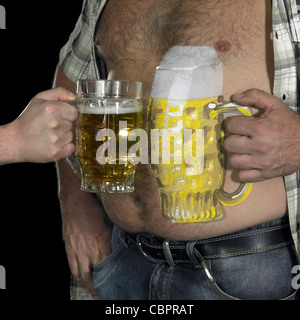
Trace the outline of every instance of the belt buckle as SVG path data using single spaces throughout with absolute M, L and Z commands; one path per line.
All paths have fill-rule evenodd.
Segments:
M 168 240 L 164 240 L 163 243 L 163 250 L 164 256 L 166 260 L 167 263 L 172 267 L 176 266 L 175 265 L 172 254 L 170 249 L 169 242 Z
M 143 250 L 141 238 L 143 236 L 140 234 L 138 234 L 136 238 L 136 241 L 138 245 L 138 247 L 140 251 L 144 256 L 145 257 L 152 262 L 156 263 L 157 265 L 158 261 L 157 260 L 149 255 Z
M 166 262 L 171 266 L 175 266 L 175 263 L 173 259 L 171 251 L 169 246 L 169 242 L 168 240 L 164 240 L 163 243 L 162 248 L 163 246 L 163 251 Z M 142 241 L 141 239 L 142 235 L 137 235 L 136 241 L 138 245 L 138 247 L 141 253 L 149 260 L 155 263 L 159 263 L 156 259 L 147 254 L 144 250 L 142 245 Z

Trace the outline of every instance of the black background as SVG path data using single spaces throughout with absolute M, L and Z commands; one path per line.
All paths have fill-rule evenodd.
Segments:
M 62 239 L 60 210 L 57 194 L 57 184 L 55 164 L 38 164 L 22 163 L 0 166 L 0 264 L 6 268 L 6 290 L 0 290 L 0 317 L 5 314 L 4 310 L 9 311 L 6 315 L 14 314 L 31 316 L 39 314 L 41 319 L 50 313 L 56 315 L 61 314 L 56 305 L 62 306 L 69 303 L 69 289 L 70 273 Z M 61 47 L 67 42 L 68 38 L 74 27 L 81 10 L 83 0 L 54 0 L 26 1 L 0 0 L 0 4 L 6 8 L 7 23 L 6 30 L 0 30 L 0 126 L 13 121 L 23 110 L 36 93 L 51 88 L 55 69 Z M 195 310 L 193 318 L 199 317 L 200 312 L 204 310 L 216 314 L 215 302 L 195 303 Z M 226 309 L 231 317 L 237 305 L 226 304 Z M 102 304 L 100 310 L 98 305 L 98 315 L 105 316 L 106 304 Z M 261 305 L 267 308 L 268 312 L 274 310 L 274 304 L 266 304 Z M 221 304 L 220 312 L 224 311 L 225 304 Z M 252 310 L 256 313 L 256 309 L 247 308 L 247 313 Z M 148 318 L 154 319 L 158 317 L 153 315 Z M 130 306 L 137 303 L 130 302 Z M 75 309 L 76 315 L 79 309 Z
M 46 164 L 37 164 L 24 163 L 0 166 L 0 264 L 6 268 L 6 290 L 0 290 L 0 308 L 5 306 L 6 302 L 20 301 L 37 303 L 41 301 L 68 301 L 70 275 L 62 239 L 61 224 L 61 218 L 57 193 L 56 169 L 54 163 Z M 0 0 L 0 4 L 6 8 L 6 30 L 0 30 L 0 91 L 1 95 L 0 106 L 1 113 L 0 120 L 0 126 L 13 121 L 22 111 L 36 93 L 51 88 L 55 69 L 61 47 L 66 43 L 81 11 L 82 1 L 78 0 L 22 1 Z

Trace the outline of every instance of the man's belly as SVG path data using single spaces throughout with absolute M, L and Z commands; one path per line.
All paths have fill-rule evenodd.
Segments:
M 217 222 L 197 223 L 175 223 L 163 217 L 158 193 L 156 183 L 152 177 L 150 172 L 146 165 L 140 165 L 136 175 L 136 192 L 129 194 L 102 194 L 102 200 L 107 213 L 111 220 L 119 226 L 129 232 L 144 232 L 172 240 L 188 240 L 208 238 L 226 234 L 232 232 L 261 223 L 281 217 L 286 213 L 287 209 L 285 191 L 283 178 L 277 178 L 254 184 L 248 197 L 242 203 L 232 206 L 224 207 L 226 214 L 225 218 L 221 221 Z
M 185 240 L 192 239 L 200 239 L 218 236 L 278 218 L 283 216 L 287 211 L 287 205 L 284 179 L 280 177 L 253 184 L 251 191 L 247 198 L 239 204 L 231 206 L 224 206 L 225 212 L 225 216 L 223 220 L 214 222 L 196 223 L 174 223 L 162 216 L 161 203 L 157 185 L 149 166 L 140 164 L 137 169 L 135 183 L 136 191 L 131 194 L 114 195 L 106 194 L 102 196 L 104 205 L 108 215 L 112 221 L 124 229 L 131 232 L 147 232 L 164 238 Z M 270 93 L 271 92 L 270 83 L 258 73 L 253 72 L 248 75 L 247 80 L 240 71 L 242 67 L 238 66 L 224 67 L 224 89 L 223 94 L 225 99 L 228 100 L 231 94 L 241 92 L 248 89 L 255 88 L 257 83 L 260 89 Z M 225 179 L 224 190 L 230 193 L 236 190 L 239 185 L 236 172 L 232 170 L 227 170 Z M 145 107 L 149 99 L 149 89 L 143 92 Z M 115 71 L 112 78 L 120 78 L 124 77 L 124 70 L 119 73 Z M 257 79 L 262 79 L 260 84 Z
M 120 49 L 112 39 L 117 35 L 122 38 L 126 33 L 122 28 L 129 25 L 128 21 L 120 28 L 114 23 L 113 14 L 113 5 L 123 5 L 122 1 L 110 0 L 106 12 L 103 16 L 99 31 L 99 42 L 101 46 L 101 53 L 107 64 L 110 79 L 127 79 L 143 81 L 144 120 L 148 117 L 146 111 L 156 67 L 163 58 L 164 50 L 154 50 L 171 40 L 171 45 L 208 46 L 215 48 L 224 66 L 223 87 L 223 96 L 227 101 L 232 94 L 255 88 L 271 93 L 273 83 L 272 42 L 270 35 L 272 31 L 271 22 L 271 10 L 269 1 L 239 1 L 240 9 L 228 1 L 228 13 L 220 15 L 217 9 L 224 10 L 223 2 L 220 8 L 220 1 L 184 1 L 179 3 L 183 6 L 174 17 L 174 10 L 161 11 L 161 2 L 154 1 L 146 2 L 153 7 L 158 4 L 157 12 L 161 17 L 164 26 L 169 26 L 162 32 L 153 32 L 158 25 L 156 20 L 150 15 L 148 10 L 144 18 L 137 21 L 135 14 L 132 18 L 131 27 L 139 36 L 124 38 L 124 52 L 116 49 Z M 242 202 L 236 205 L 224 207 L 226 215 L 224 219 L 217 222 L 195 223 L 173 223 L 162 216 L 159 194 L 156 183 L 148 165 L 140 164 L 137 169 L 135 183 L 136 191 L 130 194 L 102 194 L 103 203 L 107 213 L 111 220 L 124 229 L 131 232 L 146 232 L 169 239 L 200 239 L 221 235 L 264 222 L 283 216 L 287 212 L 286 195 L 283 177 L 254 184 L 248 197 Z M 236 173 L 228 170 L 225 181 L 225 191 L 232 192 L 237 188 Z M 210 14 L 211 20 L 218 24 L 207 24 L 207 19 L 194 19 L 197 11 L 201 12 L 203 8 L 207 9 L 206 16 Z M 149 16 L 148 22 L 143 28 L 139 26 Z M 183 18 L 191 23 L 184 27 Z M 179 28 L 173 28 L 177 21 Z M 248 13 L 244 18 L 240 13 Z M 246 12 L 244 6 L 249 6 Z M 128 11 L 123 17 L 128 17 Z M 138 34 L 141 30 L 146 33 Z M 153 27 L 147 29 L 148 24 Z M 141 39 L 148 39 L 144 43 Z M 231 27 L 223 28 L 229 24 Z

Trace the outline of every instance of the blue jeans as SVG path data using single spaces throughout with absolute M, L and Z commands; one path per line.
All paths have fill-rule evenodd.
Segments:
M 144 256 L 136 245 L 125 241 L 125 232 L 117 227 L 113 230 L 112 246 L 113 252 L 106 260 L 94 266 L 93 275 L 95 289 L 100 300 L 191 300 L 258 299 L 294 299 L 295 293 L 291 285 L 293 266 L 298 264 L 298 259 L 294 249 L 294 245 L 288 245 L 277 249 L 251 254 L 218 259 L 206 260 L 206 269 L 201 263 L 179 264 L 171 266 L 166 263 L 155 263 Z M 287 217 L 279 219 L 233 233 L 233 234 L 262 227 L 277 226 L 287 222 Z

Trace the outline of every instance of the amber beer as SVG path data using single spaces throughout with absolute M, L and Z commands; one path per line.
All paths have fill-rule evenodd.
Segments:
M 128 99 L 113 99 L 98 101 L 102 107 L 96 106 L 92 108 L 86 105 L 93 103 L 90 99 L 82 99 L 78 106 L 79 115 L 76 124 L 76 148 L 75 157 L 81 169 L 81 176 L 85 191 L 98 192 L 130 192 L 134 190 L 134 175 L 136 166 L 132 157 L 137 155 L 129 153 L 130 147 L 136 142 L 127 141 L 127 137 L 131 130 L 138 128 L 142 128 L 142 105 L 140 100 Z M 120 153 L 120 144 L 121 140 L 127 146 L 126 150 Z
M 81 180 L 80 190 L 90 192 L 104 192 L 115 193 L 132 192 L 134 189 L 134 176 L 138 158 L 139 151 L 137 147 L 139 143 L 135 145 L 138 132 L 143 126 L 142 107 L 142 83 L 137 81 L 125 80 L 103 80 L 81 79 L 77 81 L 77 92 L 76 106 L 79 115 L 75 125 L 76 137 L 76 146 L 75 153 L 66 159 L 67 163 L 73 171 Z

